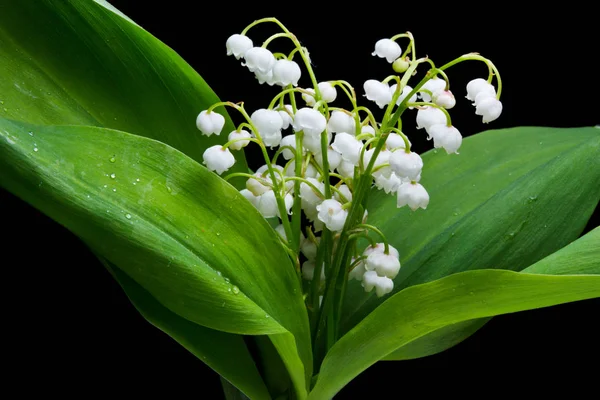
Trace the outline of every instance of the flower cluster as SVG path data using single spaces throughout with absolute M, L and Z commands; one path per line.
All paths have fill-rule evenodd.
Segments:
M 245 120 L 229 134 L 227 143 L 208 148 L 204 154 L 204 165 L 220 174 L 234 166 L 235 159 L 231 151 L 240 150 L 253 142 L 260 146 L 266 163 L 253 173 L 231 173 L 224 179 L 245 178 L 247 187 L 240 192 L 266 218 L 279 218 L 280 224 L 276 229 L 295 260 L 299 275 L 307 281 L 307 306 L 311 309 L 319 308 L 317 301 L 322 295 L 326 308 L 331 301 L 333 283 L 355 279 L 361 281 L 366 292 L 374 290 L 379 297 L 391 292 L 400 269 L 400 255 L 377 228 L 367 223 L 367 196 L 372 186 L 396 196 L 397 207 L 408 206 L 411 210 L 426 209 L 430 200 L 426 188 L 420 183 L 423 170 L 423 159 L 411 149 L 411 143 L 403 128 L 404 112 L 415 112 L 416 130 L 424 129 L 435 148 L 442 148 L 449 154 L 457 153 L 462 143 L 462 134 L 452 123 L 449 112 L 457 103 L 445 70 L 467 59 L 486 62 L 490 71 L 489 79 L 476 78 L 467 84 L 467 99 L 471 100 L 485 123 L 496 120 L 503 109 L 500 101 L 501 83 L 496 67 L 487 59 L 477 54 L 467 54 L 439 68 L 428 58 L 417 58 L 414 49 L 414 39 L 409 32 L 377 41 L 373 55 L 387 60 L 398 75 L 391 75 L 382 80 L 370 79 L 363 83 L 363 96 L 384 112 L 378 121 L 370 108 L 358 104 L 360 99 L 352 85 L 342 80 L 319 82 L 314 75 L 307 49 L 276 19 L 266 18 L 249 25 L 242 33 L 232 35 L 226 42 L 227 54 L 235 57 L 263 84 L 283 87 L 267 107 L 247 112 L 243 105 L 226 102 L 217 103 L 197 116 L 197 127 L 205 135 L 220 134 L 224 125 L 224 117 L 215 111 L 215 107 L 228 106 L 238 111 Z M 262 22 L 275 22 L 282 30 L 257 47 L 247 35 L 249 29 Z M 268 48 L 276 38 L 287 38 L 296 46 L 290 54 L 274 53 Z M 305 88 L 298 87 L 303 72 L 293 57 L 299 57 L 306 68 L 311 85 Z M 430 66 L 424 78 L 412 86 L 408 83 L 420 65 Z M 353 108 L 345 109 L 334 105 L 339 95 L 350 99 Z M 372 244 L 359 254 L 357 242 L 361 237 Z M 409 39 L 405 52 L 398 43 L 398 39 Z M 301 231 L 301 212 L 310 223 Z M 491 83 L 495 76 L 498 82 L 498 91 Z M 373 233 L 384 241 L 377 243 L 372 237 Z M 300 254 L 306 259 L 300 268 Z

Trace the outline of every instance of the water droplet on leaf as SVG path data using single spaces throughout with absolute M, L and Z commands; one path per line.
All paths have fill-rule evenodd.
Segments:
M 237 293 L 238 295 L 240 291 L 238 287 L 237 286 L 233 286 L 232 289 L 233 293 L 237 295 Z
M 114 173 L 113 173 L 109 176 L 113 179 L 117 178 L 116 177 L 116 174 Z
M 131 219 L 131 214 L 127 213 L 129 214 L 127 214 L 124 216 L 128 219 Z
M 115 156 L 113 156 L 108 160 L 112 163 L 115 163 L 116 161 L 116 160 Z

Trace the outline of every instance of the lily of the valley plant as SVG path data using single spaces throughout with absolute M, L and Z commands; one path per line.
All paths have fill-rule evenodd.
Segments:
M 0 37 L 1 51 L 0 186 L 26 200 L 80 237 L 115 277 L 141 314 L 220 374 L 227 398 L 276 399 L 328 399 L 378 360 L 407 360 L 441 352 L 470 336 L 492 316 L 600 296 L 600 229 L 579 238 L 600 197 L 600 129 L 592 128 L 561 129 L 534 127 L 487 131 L 464 140 L 452 115 L 453 107 L 469 107 L 488 124 L 502 116 L 500 73 L 490 59 L 472 52 L 442 64 L 417 54 L 414 37 L 408 32 L 378 40 L 371 49 L 356 49 L 366 57 L 376 56 L 391 66 L 389 77 L 365 76 L 364 82 L 320 81 L 313 71 L 309 52 L 281 22 L 271 17 L 255 21 L 226 40 L 222 62 L 238 62 L 264 86 L 280 87 L 269 104 L 250 110 L 243 104 L 219 100 L 197 73 L 170 49 L 104 1 L 47 1 L 14 3 L 2 9 Z M 475 62 L 487 64 L 487 76 L 474 76 L 465 88 L 450 85 L 454 65 Z M 421 155 L 411 149 L 411 139 L 421 135 L 431 139 L 433 149 Z M 264 164 L 255 171 L 248 171 L 243 152 L 259 152 Z M 266 39 L 252 36 L 257 24 L 271 24 L 274 34 Z M 284 40 L 293 44 L 293 51 L 282 54 L 280 45 Z

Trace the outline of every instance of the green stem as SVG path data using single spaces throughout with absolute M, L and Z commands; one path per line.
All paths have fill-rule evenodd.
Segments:
M 499 99 L 502 91 L 502 81 L 498 70 L 492 62 L 488 59 L 477 54 L 473 53 L 469 53 L 459 57 L 456 59 L 446 64 L 439 68 L 439 70 L 443 71 L 459 63 L 470 60 L 475 60 L 484 62 L 490 70 L 490 76 L 487 81 L 491 81 L 492 76 L 495 75 L 498 82 L 497 99 Z
M 263 42 L 262 46 L 260 47 L 265 48 L 275 39 L 282 37 L 290 38 L 290 34 L 288 33 L 278 33 L 271 36 Z
M 389 254 L 389 246 L 386 238 L 382 231 L 372 225 L 362 223 L 364 224 L 360 224 L 356 225 L 356 228 L 360 229 L 360 228 L 369 230 L 374 232 L 380 236 L 384 244 L 384 252 L 385 254 Z

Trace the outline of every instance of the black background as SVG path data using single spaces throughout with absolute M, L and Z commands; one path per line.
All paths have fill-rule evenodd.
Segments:
M 388 63 L 370 55 L 376 40 L 409 30 L 416 36 L 418 55 L 429 55 L 439 66 L 463 53 L 476 51 L 493 60 L 502 74 L 504 111 L 500 119 L 486 127 L 468 102 L 464 99 L 466 82 L 487 73 L 484 65 L 466 64 L 450 70 L 451 88 L 459 101 L 451 116 L 465 137 L 486 129 L 530 125 L 569 127 L 600 124 L 600 97 L 594 50 L 600 39 L 592 16 L 575 5 L 531 10 L 482 2 L 457 8 L 441 8 L 414 2 L 376 3 L 323 7 L 319 2 L 249 3 L 174 1 L 155 3 L 126 0 L 113 0 L 115 6 L 174 49 L 196 69 L 223 100 L 245 101 L 249 110 L 265 106 L 277 89 L 258 84 L 254 77 L 233 58 L 225 55 L 225 39 L 259 17 L 275 16 L 281 19 L 310 51 L 318 80 L 343 79 L 350 81 L 361 94 L 365 79 L 382 79 L 392 72 Z M 19 293 L 5 297 L 3 359 L 17 379 L 30 379 L 37 384 L 24 389 L 41 389 L 47 393 L 85 395 L 98 390 L 133 390 L 142 395 L 170 389 L 173 399 L 192 392 L 199 398 L 220 398 L 218 375 L 137 314 L 113 279 L 75 237 L 42 214 L 2 190 L 0 205 L 5 214 L 3 252 L 21 251 L 17 262 L 3 264 L 5 293 Z M 584 373 L 596 370 L 600 358 L 599 329 L 600 301 L 592 300 L 497 317 L 466 341 L 441 354 L 410 362 L 378 363 L 350 383 L 337 397 L 350 399 L 363 394 L 378 397 L 397 387 L 406 391 L 422 378 L 437 381 L 457 376 L 461 385 L 444 387 L 448 393 L 462 393 L 461 387 L 474 376 L 487 375 L 494 385 L 510 386 L 511 377 L 545 377 L 555 385 L 576 383 L 581 390 L 593 384 L 585 379 L 565 379 L 570 372 Z M 257 44 L 276 31 L 274 26 L 251 31 Z M 421 153 L 431 144 L 415 138 L 415 148 Z M 598 225 L 589 223 L 586 232 Z M 433 390 L 434 385 L 419 388 Z

